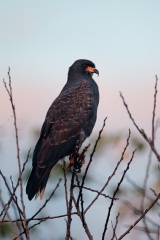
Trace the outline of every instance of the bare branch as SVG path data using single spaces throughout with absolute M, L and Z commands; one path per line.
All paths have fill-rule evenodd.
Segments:
M 7 210 L 6 213 L 9 223 L 11 223 L 11 227 L 14 235 L 16 236 L 18 233 L 16 228 L 12 221 L 10 216 Z M 0 200 L 3 207 L 5 210 L 6 207 L 2 198 L 2 196 L 0 196 Z M 0 222 L 3 223 L 3 221 Z
M 116 235 L 116 231 L 118 223 L 118 219 L 120 215 L 120 213 L 118 213 L 118 215 L 116 217 L 116 222 L 114 227 L 112 222 L 113 235 L 111 239 L 112 240 L 114 240 L 115 237 L 117 239 Z
M 13 199 L 15 204 L 16 204 L 18 211 L 22 217 L 23 214 L 23 211 L 22 210 L 19 206 L 16 200 L 15 199 L 15 194 L 14 196 L 7 181 L 5 176 L 3 174 L 1 170 L 0 169 L 0 174 L 4 181 L 6 187 L 9 193 L 12 197 L 12 199 Z M 10 205 L 8 204 L 6 204 L 4 209 L 4 211 L 5 209 L 4 214 L 1 220 L 0 227 L 1 229 L 2 225 L 2 224 L 4 220 Z M 0 214 L 3 214 L 3 210 L 2 213 Z
M 129 129 L 129 134 L 127 139 L 126 146 L 125 146 L 120 159 L 117 164 L 113 172 L 108 178 L 108 179 L 102 188 L 97 195 L 88 206 L 85 210 L 84 212 L 85 214 L 88 210 L 99 197 L 102 193 L 109 183 L 111 179 L 112 179 L 116 172 L 120 164 L 123 160 L 124 159 L 124 155 L 129 145 L 129 141 L 131 133 Z M 115 200 L 117 199 L 115 198 L 114 198 Z
M 129 116 L 133 123 L 136 128 L 146 141 L 149 145 L 157 158 L 158 161 L 160 161 L 160 156 L 152 141 L 147 135 L 144 130 L 139 128 L 132 115 L 126 102 L 121 92 L 120 94 L 120 98 L 121 96 L 124 105 L 126 109 Z
M 68 209 L 67 215 L 68 215 L 67 225 L 66 234 L 66 238 L 64 239 L 68 240 L 72 239 L 71 234 L 71 223 L 72 219 L 71 217 L 72 207 L 73 195 L 74 181 L 75 177 L 75 173 L 73 171 L 72 175 L 70 187 L 70 197 Z
M 73 201 L 77 211 L 78 215 L 80 218 L 83 226 L 87 235 L 89 240 L 93 240 L 93 236 L 92 236 L 87 224 L 85 220 L 84 215 L 83 217 L 79 209 L 79 205 L 78 207 L 75 199 L 73 195 Z
M 133 151 L 131 158 L 127 165 L 126 169 L 125 169 L 121 178 L 118 184 L 117 183 L 117 187 L 115 191 L 114 190 L 113 199 L 111 201 L 109 208 L 109 209 L 106 221 L 103 234 L 102 236 L 102 240 L 106 239 L 105 238 L 105 236 L 108 225 L 109 220 L 112 207 L 113 207 L 114 199 L 116 195 L 119 190 L 120 186 L 124 179 L 126 173 L 129 169 L 131 163 L 134 157 L 135 151 L 137 150 Z
M 128 228 L 128 230 L 123 233 L 118 239 L 119 240 L 120 240 L 126 236 L 128 234 L 129 234 L 132 229 L 141 221 L 144 216 L 145 218 L 145 216 L 152 208 L 159 199 L 160 197 L 160 192 L 157 197 L 150 205 L 146 210 L 145 208 L 145 210 L 139 218 Z
M 154 146 L 155 134 L 155 121 L 156 109 L 156 105 L 157 91 L 158 93 L 157 88 L 158 78 L 156 74 L 155 78 L 156 78 L 155 86 L 154 101 L 153 109 L 152 120 L 152 142 Z
M 35 217 L 45 208 L 47 204 L 55 193 L 55 192 L 58 188 L 60 184 L 60 182 L 63 180 L 60 178 L 56 186 L 53 190 L 48 199 L 47 198 L 44 204 L 43 204 L 41 208 L 39 208 L 39 210 L 28 220 L 26 221 L 29 222 L 32 220 L 35 220 Z
M 68 205 L 69 207 L 68 199 L 68 195 L 67 182 L 66 169 L 65 171 L 66 163 L 64 159 L 63 160 L 63 169 L 64 179 L 64 183 L 65 195 L 66 203 L 67 213 L 69 212 Z
M 83 189 L 96 193 L 101 196 L 105 197 L 106 198 L 112 199 L 112 197 L 110 197 L 110 196 L 100 192 L 100 191 L 87 187 L 84 186 Z M 73 187 L 78 187 L 78 188 L 80 187 L 76 185 Z M 113 199 L 115 200 L 119 199 L 117 198 Z
M 23 194 L 22 179 L 22 175 L 21 164 L 20 155 L 19 138 L 18 133 L 17 120 L 15 107 L 13 99 L 12 88 L 10 72 L 10 67 L 8 70 L 8 76 L 9 82 L 7 87 L 7 85 L 4 79 L 3 81 L 4 83 L 4 85 L 8 94 L 9 95 L 12 108 L 14 122 L 15 136 L 16 141 L 17 157 L 18 164 L 19 176 L 20 192 L 20 196 L 22 208 L 23 209 L 22 214 L 25 222 L 25 226 L 26 232 L 25 231 L 26 239 L 28 240 L 30 239 L 29 234 L 27 223 L 25 208 L 25 206 L 23 198 Z
M 94 154 L 96 150 L 96 148 L 101 137 L 101 135 L 104 129 L 106 122 L 107 118 L 107 116 L 104 120 L 102 128 L 99 133 L 98 137 L 93 148 L 93 150 L 90 156 L 90 159 L 86 168 L 82 181 L 80 189 L 78 198 L 77 199 L 77 205 L 79 205 L 79 202 L 82 191 L 85 181 L 88 171 L 89 168 L 93 158 Z

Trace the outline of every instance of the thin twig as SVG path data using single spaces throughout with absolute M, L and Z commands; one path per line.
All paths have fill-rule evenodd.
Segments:
M 125 155 L 126 149 L 127 149 L 129 145 L 129 141 L 131 133 L 129 129 L 129 134 L 126 142 L 126 146 L 125 146 L 120 159 L 117 164 L 113 172 L 108 178 L 108 179 L 102 188 L 97 195 L 88 206 L 85 210 L 84 213 L 86 213 L 93 204 L 99 197 L 102 193 L 109 183 L 110 181 L 113 177 L 118 169 L 119 165 L 120 165 L 124 158 L 124 153 Z M 113 199 L 116 200 L 116 199 L 117 198 Z
M 139 216 L 144 213 L 139 209 L 129 202 L 128 201 L 124 201 L 124 204 L 128 206 L 131 211 L 132 209 L 133 214 L 137 215 L 138 216 Z M 149 222 L 152 226 L 157 228 L 159 225 L 156 221 L 151 220 L 148 216 L 145 216 L 145 217 L 148 223 Z
M 147 185 L 148 180 L 149 176 L 149 172 L 152 158 L 152 153 L 151 148 L 149 154 L 148 162 L 145 174 L 144 182 L 143 187 L 143 191 L 141 201 L 141 207 L 140 207 L 142 212 L 144 212 L 144 204 L 146 195 Z M 145 230 L 146 234 L 150 240 L 154 240 L 151 236 L 146 220 L 145 216 L 143 219 L 143 223 L 146 230 L 146 232 Z
M 83 215 L 82 217 L 82 213 L 80 212 L 79 205 L 78 207 L 74 196 L 73 194 L 73 201 L 76 209 L 79 217 L 80 217 L 81 221 L 87 235 L 89 240 L 93 240 L 93 237 L 89 229 L 85 219 Z
M 158 78 L 156 74 L 155 78 L 156 78 L 155 86 L 154 99 L 153 111 L 152 118 L 152 142 L 154 146 L 155 138 L 155 120 L 156 110 L 156 106 L 157 92 L 158 92 L 157 89 Z
M 16 142 L 17 158 L 19 174 L 19 178 L 20 192 L 20 198 L 23 211 L 24 212 L 22 212 L 25 224 L 25 225 L 26 233 L 25 231 L 26 239 L 28 240 L 30 239 L 28 227 L 27 222 L 26 214 L 25 210 L 25 206 L 23 198 L 23 194 L 22 179 L 21 163 L 20 159 L 20 155 L 19 138 L 18 133 L 17 120 L 15 107 L 13 99 L 12 87 L 11 80 L 10 71 L 10 67 L 8 70 L 8 76 L 9 82 L 7 87 L 7 85 L 4 79 L 3 81 L 4 83 L 4 85 L 9 96 L 12 108 L 14 122 L 15 136 Z
M 126 109 L 128 114 L 134 125 L 141 134 L 142 134 L 142 130 L 139 128 L 132 115 L 126 102 L 121 92 L 120 91 L 120 96 Z
M 118 215 L 116 217 L 116 222 L 114 227 L 112 222 L 113 235 L 111 239 L 112 240 L 114 240 L 115 237 L 117 239 L 116 235 L 116 231 L 118 223 L 118 219 L 120 215 L 120 213 L 118 213 Z
M 68 214 L 64 214 L 55 216 L 39 217 L 35 218 L 34 217 L 34 221 L 43 221 L 55 219 L 59 218 L 63 218 L 68 216 Z M 20 219 L 16 219 L 14 220 L 10 220 L 14 223 L 23 221 Z M 75 212 L 72 212 L 71 215 L 76 215 L 79 213 Z M 28 218 L 27 220 L 29 223 L 32 219 L 33 220 L 32 218 Z M 8 220 L 4 220 L 5 223 L 11 222 Z
M 160 162 L 160 156 L 152 141 L 147 135 L 144 130 L 139 128 L 132 115 L 126 102 L 121 92 L 120 91 L 120 96 L 126 109 L 129 116 L 132 121 L 132 122 L 136 128 L 146 141 L 149 145 L 154 153 L 158 161 Z
M 67 182 L 66 171 L 65 167 L 66 169 L 66 163 L 64 159 L 63 160 L 63 168 L 64 180 L 64 184 L 65 194 L 66 204 L 67 214 L 69 213 L 68 204 L 69 206 L 68 201 L 68 195 Z
M 10 200 L 9 198 L 8 203 L 6 203 L 7 208 L 6 211 L 8 210 L 13 199 L 14 201 L 14 198 L 13 198 L 15 195 L 15 193 L 19 185 L 20 178 L 19 176 L 15 187 L 13 187 L 13 191 L 14 192 L 10 193 Z M 29 149 L 26 160 L 23 165 L 22 169 L 22 173 L 23 173 L 27 162 L 28 162 L 30 151 Z M 1 217 L 4 211 L 4 208 L 0 214 Z M 5 218 L 5 214 L 4 213 L 3 220 Z
M 21 213 L 22 211 L 19 206 L 18 201 L 18 197 L 17 199 L 16 193 L 14 196 L 14 200 L 15 204 L 14 205 L 12 201 L 12 203 L 14 211 L 17 216 L 18 213 L 20 220 L 21 218 L 21 226 L 20 225 L 18 222 L 16 223 L 18 227 L 18 228 L 21 232 L 21 227 L 22 225 L 22 227 L 25 232 L 25 228 L 23 218 L 23 214 Z M 14 189 L 13 180 L 12 181 L 12 176 L 10 176 L 11 183 L 12 185 L 12 189 Z M 21 239 L 23 238 L 22 236 Z M 18 212 L 17 210 L 18 208 Z
M 85 181 L 90 165 L 93 159 L 93 156 L 95 152 L 99 141 L 101 137 L 101 135 L 104 129 L 106 122 L 107 118 L 107 116 L 104 120 L 102 128 L 99 133 L 98 137 L 93 148 L 93 150 L 90 156 L 90 159 L 87 165 L 84 175 L 82 179 L 82 181 L 79 193 L 77 200 L 77 205 L 79 205 L 79 202 L 82 191 Z
M 83 196 L 83 192 L 81 191 L 80 199 L 81 207 L 81 218 L 83 226 L 86 224 L 85 220 L 84 211 L 84 207 L 83 202 L 84 204 Z M 80 191 L 80 184 L 77 174 L 76 177 L 77 185 L 79 189 Z M 79 208 L 79 206 L 77 205 L 78 210 Z
M 111 210 L 113 206 L 114 200 L 113 200 L 114 199 L 116 195 L 119 190 L 121 183 L 122 183 L 126 173 L 129 169 L 131 163 L 134 157 L 135 151 L 137 150 L 134 150 L 132 154 L 131 158 L 127 165 L 126 169 L 125 169 L 121 178 L 118 184 L 117 183 L 117 187 L 113 194 L 113 198 L 113 199 L 111 201 L 109 208 L 109 210 L 107 216 L 106 221 L 104 229 L 102 236 L 102 240 L 106 239 L 105 238 L 106 231 L 107 229 L 110 216 Z
M 19 233 L 17 233 L 17 228 L 16 230 L 15 224 L 13 224 L 12 220 L 8 212 L 8 210 L 6 213 L 9 223 L 11 223 L 11 228 L 13 232 L 13 233 L 15 236 Z M 0 196 L 0 200 L 3 207 L 5 210 L 5 206 L 6 207 L 2 198 L 2 196 Z
M 112 197 L 110 197 L 110 196 L 100 192 L 100 191 L 87 187 L 84 186 L 83 189 L 93 192 L 99 194 L 99 195 L 104 197 L 107 198 L 112 199 Z M 73 187 L 78 187 L 78 188 L 80 187 L 76 185 Z M 115 200 L 119 199 L 117 198 L 113 199 Z
M 143 188 L 141 187 L 136 183 L 126 174 L 125 178 L 126 178 L 128 183 L 129 183 L 135 188 L 138 193 L 143 194 Z M 152 199 L 149 195 L 146 194 L 146 198 L 151 201 L 153 201 L 153 197 Z M 160 206 L 160 205 L 157 201 L 156 205 Z
M 25 162 L 23 164 L 21 172 L 23 175 L 23 173 L 25 169 L 25 167 L 28 161 L 29 161 L 29 157 L 31 149 L 29 149 L 27 155 Z
M 145 228 L 144 227 L 136 226 L 135 225 L 134 230 L 142 231 L 145 232 Z M 158 235 L 157 234 L 157 230 L 158 229 L 154 230 L 150 228 L 149 231 L 150 233 Z M 131 226 L 126 226 L 129 227 Z M 159 239 L 158 238 L 158 240 L 159 240 Z
M 64 239 L 68 240 L 72 239 L 71 234 L 71 223 L 72 219 L 71 216 L 72 208 L 73 194 L 74 182 L 75 174 L 73 171 L 72 174 L 70 188 L 70 196 L 68 210 L 68 218 L 67 223 L 66 234 L 66 238 Z
M 160 192 L 157 197 L 143 213 L 131 226 L 126 230 L 128 231 L 126 231 L 117 239 L 120 240 L 126 236 L 128 234 L 129 234 L 132 229 L 141 221 L 150 210 L 151 208 L 152 210 L 152 208 L 159 199 L 160 197 Z
M 35 218 L 34 220 L 40 221 L 39 222 L 34 224 L 28 228 L 30 230 L 37 226 L 38 225 L 39 225 L 43 222 L 48 220 L 60 218 L 63 218 L 69 215 L 65 214 L 62 214 L 64 215 L 53 216 L 53 217 L 50 216 L 42 218 Z M 18 239 L 21 235 L 25 233 L 24 231 L 22 232 L 17 236 L 15 236 L 17 237 L 12 240 L 14 240 Z M 70 214 L 72 215 L 77 215 L 77 212 L 73 212 L 73 213 Z M 16 220 L 11 222 L 21 221 L 20 220 L 20 219 Z M 30 220 L 29 218 L 28 221 Z M 7 222 L 6 220 L 5 222 Z
M 40 207 L 42 208 L 38 208 L 40 209 L 28 220 L 26 221 L 29 222 L 32 220 L 35 220 L 35 217 L 45 208 L 47 204 L 53 196 L 54 195 L 56 190 L 57 190 L 59 186 L 61 181 L 63 180 L 60 178 L 56 186 L 50 195 L 48 199 L 46 199 L 45 203 Z
M 1 170 L 0 169 L 0 174 L 3 179 L 4 182 L 6 187 L 9 192 L 9 193 L 12 197 L 20 214 L 23 215 L 22 211 L 17 202 L 15 199 L 15 194 L 14 196 L 7 181 L 5 176 L 3 174 Z M 0 229 L 4 220 L 10 205 L 7 205 L 6 203 L 5 208 L 4 215 L 3 216 L 0 223 Z

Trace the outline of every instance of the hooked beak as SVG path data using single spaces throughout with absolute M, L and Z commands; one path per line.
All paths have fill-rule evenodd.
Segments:
M 94 69 L 94 73 L 96 73 L 99 77 L 99 71 L 96 69 Z
M 95 68 L 88 66 L 86 69 L 86 71 L 92 73 L 96 73 L 99 77 L 99 71 Z

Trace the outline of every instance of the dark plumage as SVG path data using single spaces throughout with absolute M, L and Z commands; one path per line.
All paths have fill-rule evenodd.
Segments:
M 44 193 L 45 187 L 47 183 L 50 172 L 54 165 L 61 159 L 68 155 L 72 154 L 75 148 L 76 143 L 79 139 L 80 146 L 86 138 L 89 137 L 95 124 L 97 116 L 97 109 L 99 101 L 99 94 L 98 87 L 92 77 L 93 73 L 99 74 L 98 70 L 95 67 L 94 63 L 88 60 L 82 60 L 84 59 L 75 61 L 69 69 L 67 82 L 58 96 L 49 108 L 41 130 L 40 137 L 35 147 L 33 155 L 32 170 L 27 185 L 26 192 L 30 201 L 37 193 L 37 197 L 40 193 L 40 198 L 42 198 Z

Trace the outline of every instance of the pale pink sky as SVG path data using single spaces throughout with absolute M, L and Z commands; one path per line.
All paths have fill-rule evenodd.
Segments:
M 1 19 L 0 24 L 1 33 L 0 44 L 0 50 L 1 54 L 0 63 L 0 79 L 6 78 L 6 74 L 9 66 L 11 67 L 11 72 L 12 78 L 18 117 L 20 124 L 24 123 L 28 126 L 39 124 L 41 126 L 48 108 L 52 102 L 59 93 L 66 81 L 68 68 L 76 59 L 85 58 L 92 60 L 96 65 L 99 70 L 100 74 L 99 78 L 95 77 L 100 89 L 100 103 L 97 124 L 99 129 L 105 116 L 108 116 L 108 129 L 114 129 L 121 128 L 130 126 L 130 124 L 119 97 L 119 91 L 123 92 L 138 122 L 147 127 L 150 121 L 150 117 L 153 91 L 155 79 L 155 74 L 160 75 L 160 49 L 159 45 L 160 39 L 160 14 L 159 16 L 160 5 L 160 1 L 129 1 L 128 0 L 111 2 L 105 1 L 98 2 L 93 0 L 91 4 L 85 1 L 85 6 L 79 2 L 69 1 L 62 1 L 58 2 L 48 1 L 39 1 L 38 3 L 30 1 L 25 2 L 15 1 L 13 5 L 6 1 L 1 1 L 0 15 Z M 5 125 L 5 121 L 10 117 L 10 108 L 1 82 L 0 109 L 1 114 L 0 125 Z
M 128 134 L 128 128 L 130 128 L 136 133 L 119 96 L 119 91 L 122 92 L 140 128 L 144 128 L 148 134 L 150 134 L 155 78 L 155 73 L 160 78 L 160 1 L 140 0 L 133 1 L 123 0 L 108 1 L 104 0 L 80 1 L 67 0 L 57 1 L 49 0 L 45 1 L 41 0 L 37 1 L 23 1 L 15 0 L 13 4 L 11 1 L 1 0 L 0 5 L 0 79 L 7 78 L 8 65 L 11 67 L 11 72 L 15 105 L 16 105 L 19 135 L 20 135 L 21 153 L 23 156 L 23 150 L 34 146 L 36 140 L 31 137 L 32 130 L 36 127 L 41 127 L 48 109 L 52 102 L 57 96 L 66 82 L 68 69 L 74 61 L 81 58 L 85 58 L 93 61 L 100 73 L 99 77 L 93 76 L 99 86 L 100 94 L 100 102 L 97 121 L 93 134 L 99 131 L 103 123 L 103 118 L 108 117 L 106 124 L 105 133 L 124 131 Z M 1 166 L 5 173 L 9 176 L 13 173 L 13 169 L 16 168 L 16 154 L 13 137 L 14 136 L 12 112 L 8 97 L 3 85 L 3 81 L 0 81 L 0 133 L 2 137 L 0 141 L 2 145 L 1 158 Z M 143 176 L 144 160 L 141 165 L 137 164 L 140 158 L 138 154 L 133 164 L 133 176 L 139 177 L 139 179 Z M 111 155 L 107 152 L 103 159 L 103 163 L 107 165 L 107 175 L 113 166 Z M 158 83 L 157 113 L 156 118 L 160 116 L 160 83 Z M 28 208 L 33 210 L 37 203 L 30 203 L 26 200 Z M 97 172 L 101 175 L 101 167 L 100 163 L 97 167 Z M 113 163 L 116 163 L 117 158 L 113 156 Z M 95 239 L 100 239 L 98 235 Z

